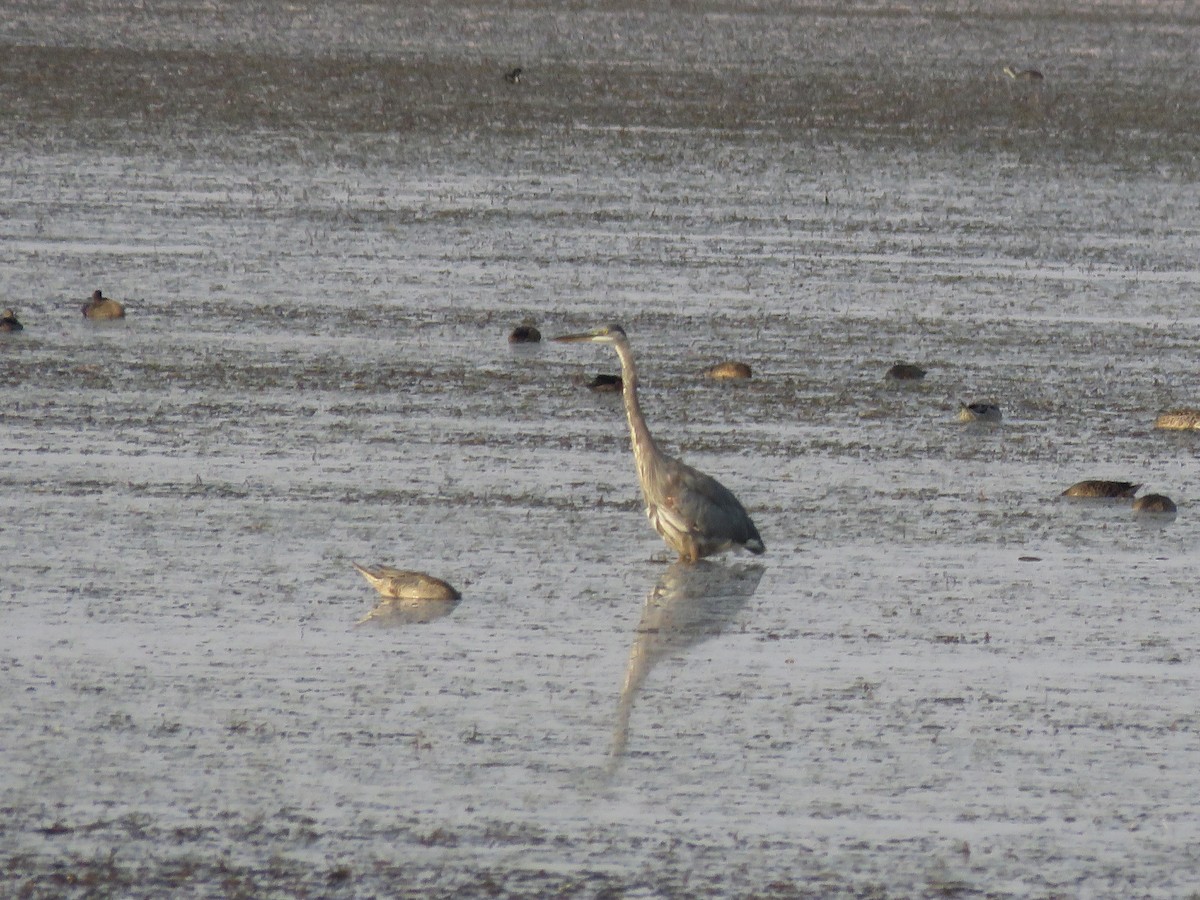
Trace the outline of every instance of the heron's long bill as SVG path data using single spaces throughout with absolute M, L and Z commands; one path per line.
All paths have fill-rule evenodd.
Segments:
M 563 342 L 567 343 L 576 342 L 591 342 L 602 336 L 594 332 L 586 332 L 588 333 L 571 334 L 554 337 L 551 339 L 556 342 Z

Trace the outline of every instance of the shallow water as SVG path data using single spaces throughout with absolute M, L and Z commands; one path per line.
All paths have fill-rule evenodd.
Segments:
M 1198 121 L 1192 58 L 1200 23 L 1187 6 L 1135 4 L 682 5 L 661 16 L 617 4 L 423 7 L 348 4 L 123 4 L 23 4 L 2 28 L 0 283 L 27 330 L 3 338 L 0 619 L 0 883 L 10 893 L 515 895 L 1178 896 L 1193 888 L 1198 857 L 1195 570 L 1196 438 L 1151 430 L 1160 409 L 1197 402 Z M 663 444 L 732 487 L 753 514 L 769 554 L 679 576 L 642 514 L 619 397 L 591 394 L 578 381 L 617 367 L 604 348 L 507 345 L 508 331 L 528 319 L 549 335 L 620 321 L 641 360 L 644 408 Z M 464 591 L 459 607 L 426 625 L 354 629 L 377 599 L 350 561 L 426 569 Z M 1173 522 L 1137 522 L 1126 505 L 1061 501 L 1062 488 L 1091 477 L 1134 480 L 1180 504 Z M 128 305 L 123 323 L 89 324 L 78 309 L 96 286 Z M 958 425 L 959 401 L 999 402 L 999 427 Z M 700 373 L 725 358 L 751 363 L 752 381 L 719 384 Z M 882 376 L 899 359 L 930 370 L 920 385 L 894 386 Z M 1042 68 L 1047 81 L 1031 89 L 998 75 L 1004 63 Z

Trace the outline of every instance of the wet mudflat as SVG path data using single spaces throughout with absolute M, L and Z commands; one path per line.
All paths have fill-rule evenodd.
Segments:
M 615 5 L 417 8 L 349 4 L 125 5 L 24 5 L 2 26 L 0 284 L 27 329 L 0 342 L 0 553 L 0 894 L 698 896 L 1180 896 L 1193 888 L 1200 838 L 1197 753 L 1196 440 L 1150 428 L 1160 409 L 1199 402 L 1197 94 L 1191 59 L 1200 24 L 1187 7 L 1104 4 L 785 7 L 697 3 L 660 15 Z M 769 554 L 681 571 L 642 516 L 619 398 L 580 385 L 617 364 L 601 347 L 507 344 L 509 330 L 528 320 L 549 335 L 619 321 L 641 360 L 644 409 L 663 444 L 732 487 L 753 514 Z M 463 591 L 462 603 L 427 624 L 353 628 L 377 601 L 351 562 L 428 570 Z M 1128 503 L 1062 501 L 1058 492 L 1085 477 L 1138 481 L 1180 504 L 1174 521 L 1135 521 Z M 85 323 L 78 309 L 95 287 L 127 304 L 124 322 Z M 956 423 L 961 401 L 998 402 L 1000 425 Z M 716 383 L 700 373 L 727 358 L 751 364 L 751 381 Z M 884 380 L 897 360 L 929 370 L 913 385 Z M 1038 66 L 1043 83 L 1006 80 L 1002 65 Z

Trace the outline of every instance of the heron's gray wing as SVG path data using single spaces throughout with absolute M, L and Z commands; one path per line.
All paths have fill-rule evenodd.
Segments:
M 660 500 L 660 507 L 681 530 L 708 539 L 722 539 L 744 544 L 750 540 L 761 540 L 756 529 L 747 512 L 732 492 L 715 479 L 677 460 L 671 460 L 670 472 L 665 480 L 663 496 Z

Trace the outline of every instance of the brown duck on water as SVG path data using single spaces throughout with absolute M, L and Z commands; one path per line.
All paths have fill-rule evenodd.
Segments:
M 927 374 L 926 370 L 917 365 L 905 363 L 897 363 L 887 371 L 886 376 L 889 379 L 899 381 L 914 381 L 923 379 Z
M 726 361 L 709 367 L 704 373 L 706 377 L 717 380 L 748 379 L 752 377 L 752 370 L 748 364 L 737 361 Z
M 397 599 L 412 600 L 455 601 L 461 598 L 460 593 L 445 581 L 421 572 L 401 570 L 385 565 L 366 567 L 353 562 L 354 566 L 373 587 L 383 596 Z
M 1143 515 L 1152 515 L 1171 516 L 1177 513 L 1177 506 L 1169 497 L 1159 494 L 1149 494 L 1135 500 L 1133 504 L 1133 513 Z
M 1157 417 L 1154 424 L 1155 429 L 1172 430 L 1195 430 L 1200 429 L 1200 409 L 1188 408 L 1179 408 L 1162 412 Z
M 0 314 L 0 332 L 18 332 L 23 330 L 23 325 L 19 322 L 12 309 L 4 309 Z
M 1099 480 L 1084 480 L 1072 485 L 1062 492 L 1060 496 L 1079 499 L 1132 499 L 1142 484 L 1121 481 Z
M 91 299 L 82 309 L 83 315 L 88 318 L 96 320 L 110 320 L 125 317 L 125 309 L 121 303 L 110 298 L 103 297 L 101 290 L 97 289 L 93 293 Z

